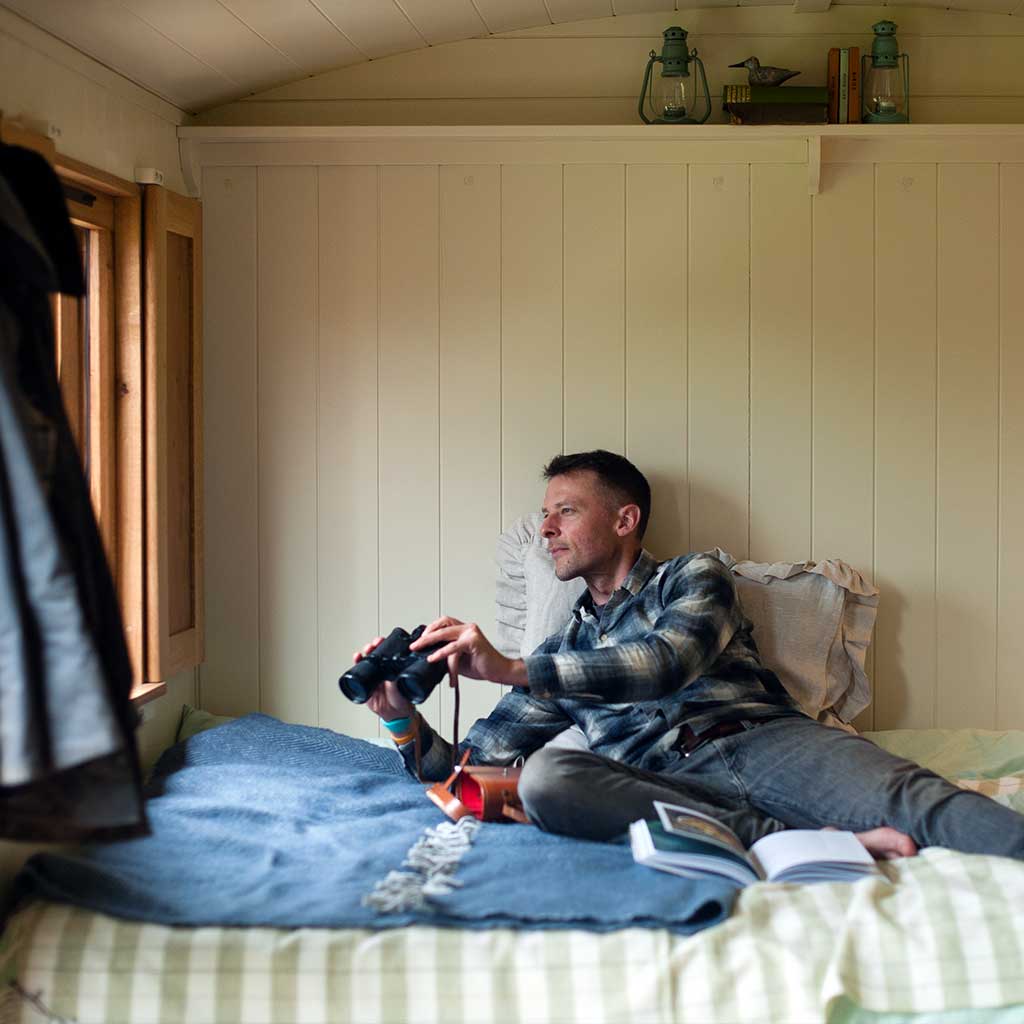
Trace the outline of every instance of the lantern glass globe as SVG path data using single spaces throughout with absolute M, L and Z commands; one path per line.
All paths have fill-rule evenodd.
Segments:
M 892 67 L 877 67 L 869 69 L 867 87 L 868 107 L 869 113 L 881 115 L 899 115 L 904 113 L 905 99 L 905 88 L 902 69 L 899 65 Z
M 656 77 L 651 99 L 652 113 L 655 118 L 671 122 L 687 117 L 692 101 L 690 93 L 690 78 L 677 75 L 669 76 L 661 74 Z

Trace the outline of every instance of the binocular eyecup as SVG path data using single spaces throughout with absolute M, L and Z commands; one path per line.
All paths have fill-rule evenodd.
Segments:
M 358 704 L 365 703 L 381 683 L 388 679 L 395 681 L 402 696 L 413 704 L 420 704 L 426 701 L 437 685 L 448 673 L 447 662 L 443 660 L 433 663 L 427 662 L 427 655 L 444 645 L 439 644 L 417 651 L 410 651 L 408 646 L 422 635 L 426 625 L 420 625 L 411 634 L 397 626 L 381 644 L 342 675 L 338 681 L 341 692 L 349 700 Z

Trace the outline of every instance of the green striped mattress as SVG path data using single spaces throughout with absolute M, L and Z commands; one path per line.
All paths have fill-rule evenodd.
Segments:
M 21 910 L 10 922 L 0 945 L 0 1024 L 62 1020 L 88 1024 L 142 1024 L 259 1022 L 374 1024 L 528 1022 L 547 1024 L 822 1022 L 833 1024 L 1024 1024 L 1024 863 L 931 849 L 912 859 L 882 865 L 886 877 L 817 886 L 756 885 L 744 890 L 729 921 L 686 938 L 640 928 L 605 934 L 571 931 L 463 931 L 418 927 L 378 931 L 306 929 L 173 928 L 120 920 L 62 905 L 36 903 Z M 1019 809 L 1024 809 L 1024 734 L 963 731 L 871 734 L 873 739 Z

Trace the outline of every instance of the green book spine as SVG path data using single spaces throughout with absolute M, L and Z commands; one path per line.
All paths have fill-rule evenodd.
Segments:
M 760 104 L 779 103 L 799 104 L 816 103 L 828 103 L 828 86 L 793 86 L 785 85 L 776 87 L 741 85 L 726 85 L 723 91 L 723 103 L 756 103 Z
M 841 48 L 840 53 L 839 92 L 839 101 L 838 105 L 839 123 L 848 123 L 850 71 L 849 64 L 849 48 Z

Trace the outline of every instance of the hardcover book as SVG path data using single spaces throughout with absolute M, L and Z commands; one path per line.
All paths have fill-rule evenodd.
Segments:
M 726 103 L 723 108 L 730 114 L 730 123 L 741 125 L 820 124 L 828 123 L 828 109 L 825 103 L 774 104 L 770 103 Z
M 872 857 L 851 832 L 824 830 L 788 830 L 767 835 L 747 849 L 732 830 L 713 818 L 689 808 L 655 801 L 659 820 L 633 822 L 630 827 L 630 840 L 634 860 L 643 865 L 687 877 L 713 875 L 728 878 L 743 886 L 760 881 L 803 883 L 851 881 L 880 873 Z
M 828 104 L 828 91 L 826 86 L 752 86 L 748 84 L 725 85 L 723 92 L 723 105 L 737 103 L 770 104 Z
M 838 123 L 848 123 L 849 95 L 849 48 L 841 48 L 839 59 L 838 115 Z
M 828 123 L 838 123 L 839 61 L 839 48 L 833 47 L 828 52 L 826 82 L 828 109 Z
M 859 47 L 851 47 L 849 51 L 849 90 L 848 113 L 848 123 L 861 123 L 861 72 L 860 51 Z

